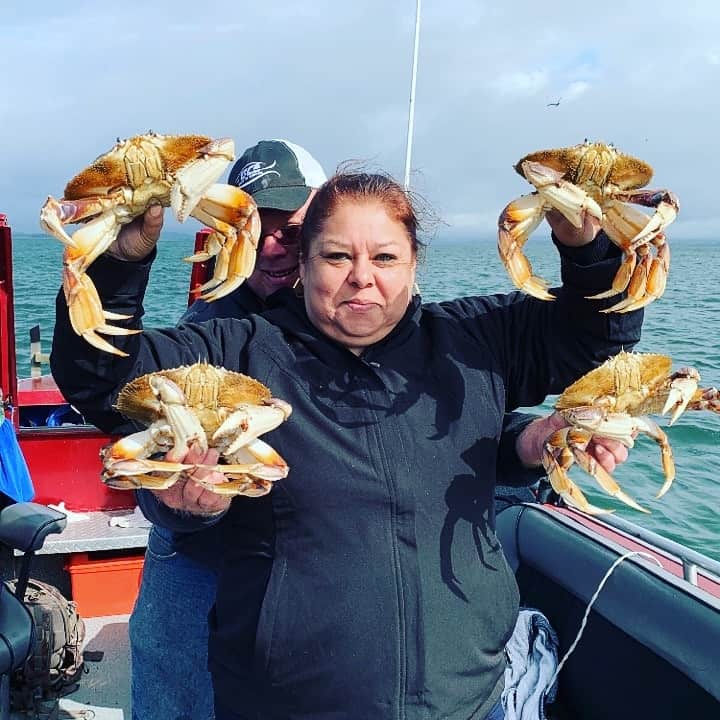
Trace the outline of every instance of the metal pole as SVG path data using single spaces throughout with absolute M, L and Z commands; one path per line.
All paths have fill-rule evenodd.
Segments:
M 404 185 L 405 190 L 409 189 L 410 179 L 410 174 L 413 134 L 415 97 L 418 55 L 420 26 L 421 8 L 421 0 L 416 0 L 416 15 L 413 59 L 408 121 Z

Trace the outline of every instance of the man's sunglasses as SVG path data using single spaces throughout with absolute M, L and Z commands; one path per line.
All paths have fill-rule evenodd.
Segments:
M 261 229 L 259 249 L 261 249 L 264 239 L 269 236 L 274 237 L 277 242 L 286 247 L 294 246 L 298 244 L 301 234 L 302 228 L 302 224 L 294 224 L 275 229 L 269 233 L 265 229 Z

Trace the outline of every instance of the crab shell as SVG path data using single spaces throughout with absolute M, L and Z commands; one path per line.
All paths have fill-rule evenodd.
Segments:
M 581 406 L 600 406 L 615 412 L 632 412 L 638 410 L 644 413 L 661 411 L 666 399 L 660 391 L 664 389 L 672 368 L 672 359 L 666 355 L 631 353 L 621 351 L 600 366 L 590 371 L 568 387 L 560 396 L 555 405 L 556 410 L 565 410 Z
M 157 378 L 165 378 L 176 384 L 185 396 L 185 404 L 194 411 L 208 436 L 213 434 L 231 411 L 243 405 L 264 405 L 271 400 L 271 391 L 257 380 L 243 374 L 202 363 L 156 372 L 138 377 L 124 386 L 118 396 L 116 407 L 120 413 L 147 426 L 163 417 L 163 409 L 150 383 Z
M 88 197 L 108 195 L 114 189 L 125 186 L 131 189 L 129 200 L 129 214 L 138 215 L 146 209 L 150 200 L 154 200 L 166 206 L 170 205 L 170 192 L 172 181 L 180 170 L 201 156 L 203 150 L 214 143 L 226 153 L 230 161 L 234 156 L 234 144 L 230 141 L 221 146 L 222 141 L 217 141 L 210 137 L 201 135 L 185 135 L 173 136 L 154 134 L 148 134 L 119 141 L 106 153 L 98 157 L 87 167 L 74 176 L 65 187 L 64 200 L 81 200 Z M 180 216 L 187 216 L 181 207 Z
M 527 180 L 523 163 L 530 162 L 539 163 L 562 174 L 564 179 L 580 187 L 597 202 L 601 204 L 604 189 L 612 187 L 621 188 L 625 190 L 638 189 L 647 185 L 653 177 L 653 168 L 647 162 L 618 151 L 614 146 L 601 143 L 583 143 L 568 147 L 536 151 L 528 154 L 519 160 L 514 166 L 517 173 Z
M 287 476 L 288 466 L 281 456 L 258 436 L 275 428 L 290 416 L 291 408 L 286 402 L 272 397 L 268 388 L 257 380 L 242 374 L 200 362 L 192 365 L 146 374 L 130 382 L 121 389 L 115 406 L 123 415 L 144 425 L 147 429 L 123 438 L 102 450 L 103 480 L 111 486 L 120 489 L 150 488 L 165 489 L 175 483 L 183 474 L 201 467 L 224 474 L 228 480 L 223 483 L 214 483 L 193 477 L 195 481 L 217 494 L 259 496 L 269 492 L 274 482 Z M 195 444 L 203 451 L 212 448 L 218 451 L 220 462 L 216 465 L 182 464 L 188 449 Z M 164 459 L 150 459 L 157 454 L 165 454 Z

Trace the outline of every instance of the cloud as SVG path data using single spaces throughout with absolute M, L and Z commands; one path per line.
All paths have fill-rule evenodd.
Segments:
M 18 231 L 36 231 L 38 210 L 48 193 L 59 194 L 69 178 L 121 137 L 151 129 L 167 133 L 191 132 L 233 136 L 239 149 L 263 137 L 287 137 L 309 148 L 330 171 L 344 160 L 358 157 L 403 178 L 415 4 L 368 0 L 356 4 L 327 1 L 240 3 L 235 0 L 204 0 L 201 12 L 192 0 L 125 1 L 122 6 L 84 1 L 54 9 L 46 3 L 6 3 L 0 28 L 2 95 L 0 102 L 0 202 Z M 717 69 L 720 57 L 715 30 L 720 24 L 720 6 L 710 0 L 691 3 L 678 14 L 675 2 L 658 0 L 649 14 L 646 7 L 625 5 L 621 23 L 614 8 L 595 6 L 591 22 L 572 0 L 559 0 L 550 7 L 525 0 L 511 4 L 452 0 L 423 4 L 411 176 L 414 185 L 448 224 L 447 231 L 493 232 L 498 213 L 508 201 L 531 189 L 511 168 L 518 159 L 534 149 L 574 144 L 586 137 L 609 140 L 653 163 L 659 184 L 676 190 L 682 201 L 681 221 L 691 233 L 714 227 L 705 209 L 714 206 L 715 164 L 709 161 L 720 108 Z M 561 97 L 559 107 L 546 106 Z
M 584 95 L 589 91 L 591 87 L 590 83 L 583 81 L 575 81 L 568 86 L 564 92 L 563 97 L 569 100 L 574 100 Z
M 546 71 L 542 70 L 525 72 L 519 71 L 503 75 L 491 82 L 491 88 L 501 96 L 520 97 L 533 96 L 537 94 L 548 85 L 548 75 Z

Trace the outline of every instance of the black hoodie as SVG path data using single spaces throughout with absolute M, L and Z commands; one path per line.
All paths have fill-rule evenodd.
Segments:
M 358 357 L 316 330 L 299 302 L 244 320 L 224 319 L 124 337 L 117 341 L 131 356 L 125 360 L 96 351 L 72 333 L 62 297 L 58 304 L 52 371 L 66 398 L 100 427 L 117 429 L 121 422 L 110 405 L 123 383 L 139 374 L 203 360 L 252 375 L 294 407 L 289 420 L 263 438 L 282 454 L 292 470 L 264 499 L 235 499 L 226 517 L 216 606 L 211 617 L 210 665 L 220 701 L 257 720 L 390 718 L 408 720 L 483 718 L 500 696 L 505 661 L 503 651 L 517 616 L 517 588 L 494 533 L 494 489 L 498 442 L 505 410 L 536 405 L 609 356 L 638 342 L 643 311 L 617 315 L 597 312 L 609 303 L 582 299 L 608 287 L 619 263 L 603 236 L 581 251 L 563 250 L 563 285 L 555 302 L 544 302 L 516 293 L 422 305 L 416 297 L 396 329 Z M 116 262 L 102 257 L 91 269 L 106 310 L 140 315 L 148 264 L 126 265 L 119 276 Z M 158 505 L 154 520 L 175 529 L 201 528 L 207 520 L 185 519 Z M 605 259 L 583 266 L 594 255 Z

